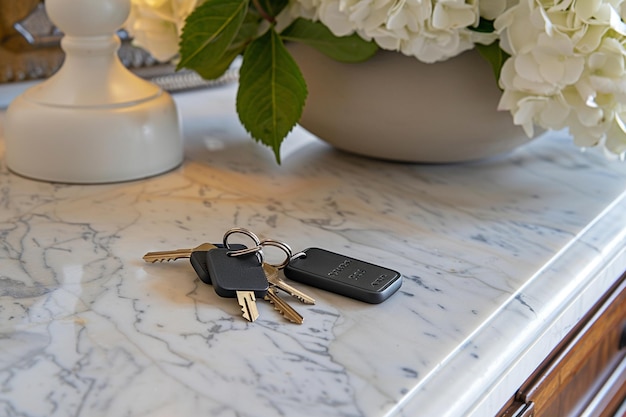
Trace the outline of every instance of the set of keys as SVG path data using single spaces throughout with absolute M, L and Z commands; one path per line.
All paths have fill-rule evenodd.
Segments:
M 143 258 L 147 263 L 164 262 L 188 258 L 201 281 L 212 286 L 219 297 L 236 298 L 245 319 L 255 321 L 259 316 L 256 300 L 261 299 L 268 301 L 284 318 L 294 323 L 303 324 L 303 317 L 278 295 L 281 290 L 304 304 L 314 304 L 316 300 L 288 283 L 281 276 L 281 269 L 287 278 L 352 298 L 374 304 L 384 301 L 401 287 L 401 274 L 387 268 L 318 248 L 310 248 L 294 254 L 287 243 L 271 239 L 260 239 L 252 232 L 243 228 L 232 228 L 225 233 L 221 244 L 204 243 L 193 248 L 146 253 Z M 278 264 L 271 264 L 265 261 L 263 249 L 269 246 L 277 247 L 285 253 L 285 260 Z M 243 234 L 251 238 L 254 244 L 250 247 L 240 244 L 229 243 L 229 237 L 234 234 Z
M 242 310 L 243 317 L 249 321 L 255 321 L 259 316 L 256 299 L 262 299 L 271 303 L 275 309 L 287 320 L 299 324 L 303 324 L 303 316 L 299 313 L 278 295 L 279 290 L 285 292 L 304 304 L 315 304 L 314 298 L 289 284 L 280 275 L 280 270 L 286 266 L 292 255 L 291 249 L 285 243 L 269 239 L 260 240 L 255 234 L 245 229 L 234 228 L 225 233 L 223 244 L 204 243 L 191 249 L 178 249 L 170 251 L 150 252 L 143 256 L 144 261 L 152 263 L 170 261 L 188 258 L 201 281 L 212 286 L 219 296 L 227 298 L 236 298 Z M 285 251 L 286 259 L 280 264 L 276 265 L 265 262 L 262 251 L 265 246 L 275 246 Z M 242 233 L 251 237 L 255 244 L 252 249 L 240 244 L 230 244 L 227 237 L 236 233 Z

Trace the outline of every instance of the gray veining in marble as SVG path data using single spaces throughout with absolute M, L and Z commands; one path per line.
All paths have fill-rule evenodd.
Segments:
M 626 268 L 624 241 L 626 234 L 626 165 L 595 152 L 579 152 L 562 133 L 552 133 L 508 155 L 481 162 L 455 165 L 414 165 L 375 161 L 338 152 L 298 129 L 285 143 L 283 166 L 276 166 L 270 151 L 248 139 L 233 114 L 233 88 L 176 95 L 183 117 L 187 144 L 185 165 L 165 175 L 137 182 L 92 186 L 48 184 L 21 178 L 0 167 L 0 415 L 14 417 L 117 416 L 150 417 L 173 416 L 326 416 L 457 415 L 496 409 L 503 404 L 481 398 L 486 392 L 498 399 L 511 393 L 495 392 L 503 371 L 509 385 L 523 381 L 530 370 L 517 369 L 512 361 L 539 340 L 549 350 L 577 316 L 572 312 L 557 318 L 559 311 L 585 310 Z M 253 324 L 241 319 L 236 301 L 217 297 L 212 288 L 200 283 L 187 261 L 153 265 L 140 260 L 146 251 L 196 246 L 203 241 L 219 242 L 227 228 L 246 227 L 262 236 L 284 240 L 297 250 L 315 245 L 402 271 L 405 280 L 399 292 L 381 305 L 370 305 L 300 285 L 319 301 L 313 306 L 293 304 L 306 319 L 302 327 L 286 322 L 266 303 L 259 303 L 260 319 Z M 459 385 L 476 380 L 467 395 L 454 394 Z M 517 344 L 511 341 L 512 334 L 521 334 Z

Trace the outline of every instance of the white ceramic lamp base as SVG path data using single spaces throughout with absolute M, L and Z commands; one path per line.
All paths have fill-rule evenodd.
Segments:
M 113 34 L 129 14 L 130 0 L 46 0 L 46 8 L 50 19 L 66 34 L 61 44 L 66 53 L 66 59 L 61 69 L 48 80 L 28 90 L 10 104 L 5 118 L 6 160 L 8 168 L 23 176 L 47 181 L 73 183 L 101 183 L 125 181 L 153 176 L 175 168 L 183 159 L 182 139 L 175 104 L 170 96 L 155 85 L 133 75 L 119 61 L 116 52 L 119 47 L 119 39 Z

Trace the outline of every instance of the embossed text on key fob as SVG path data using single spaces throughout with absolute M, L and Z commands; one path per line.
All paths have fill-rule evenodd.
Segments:
M 284 270 L 286 277 L 319 288 L 362 301 L 375 304 L 383 302 L 400 288 L 402 281 L 402 277 L 400 273 L 384 267 L 318 248 L 308 248 L 302 252 L 306 255 L 291 260 Z

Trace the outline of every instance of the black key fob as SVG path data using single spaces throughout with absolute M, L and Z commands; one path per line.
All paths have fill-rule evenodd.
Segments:
M 285 276 L 295 281 L 300 282 L 335 293 L 369 303 L 376 304 L 383 302 L 393 294 L 401 287 L 402 277 L 400 273 L 387 268 L 363 261 L 318 248 L 309 248 L 303 251 L 304 255 L 290 261 L 284 270 Z
M 210 278 L 209 272 L 206 261 L 207 257 L 207 251 L 197 251 L 191 253 L 190 260 L 191 264 L 201 281 L 208 285 L 212 285 L 211 276 Z M 242 244 L 229 244 L 230 248 L 233 250 L 242 250 L 248 247 Z M 213 244 L 218 248 L 224 248 L 223 244 Z
M 269 284 L 260 260 L 255 253 L 238 256 L 228 256 L 229 249 L 223 248 L 218 248 L 206 252 L 206 263 L 214 290 L 219 296 L 229 298 L 238 298 L 243 293 L 254 293 L 256 297 L 263 298 L 267 292 Z M 254 301 L 253 297 L 250 301 Z

